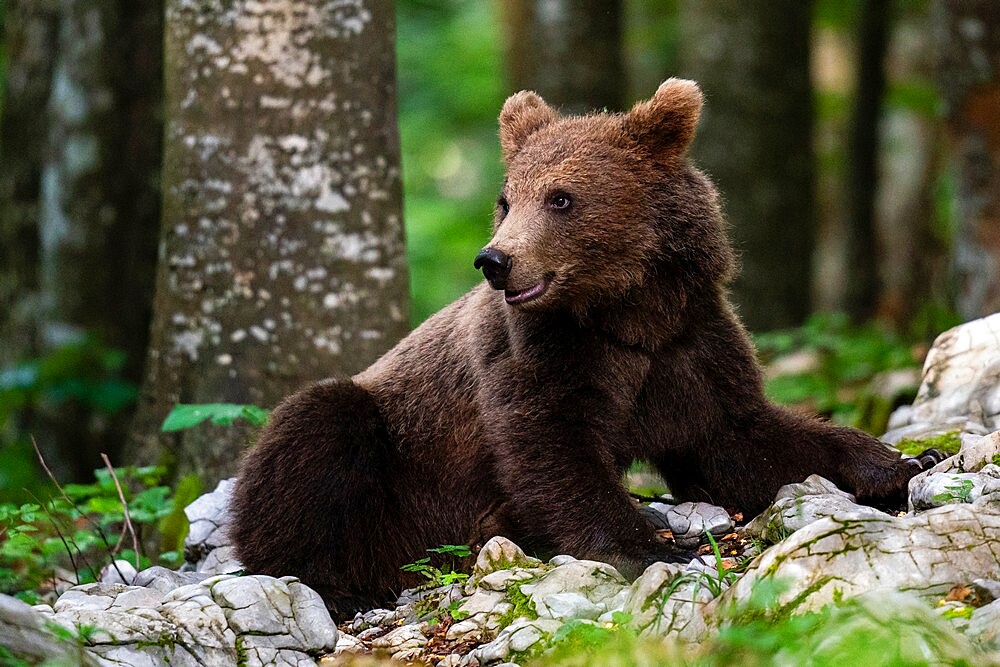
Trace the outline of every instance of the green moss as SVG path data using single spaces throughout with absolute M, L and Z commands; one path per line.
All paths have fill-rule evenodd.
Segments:
M 991 459 L 991 464 L 996 465 L 1000 466 L 1000 454 L 994 454 Z
M 957 429 L 938 435 L 920 439 L 903 439 L 895 446 L 899 451 L 907 455 L 917 455 L 930 448 L 933 448 L 949 454 L 957 454 L 961 448 L 960 433 Z
M 950 619 L 960 618 L 967 619 L 971 619 L 975 608 L 971 606 L 964 606 L 945 610 L 943 614 L 943 618 Z
M 524 617 L 533 620 L 538 618 L 538 614 L 530 597 L 521 590 L 521 586 L 529 582 L 520 582 L 507 588 L 505 595 L 506 600 L 511 604 L 511 609 L 499 618 L 499 624 L 501 628 L 505 627 L 509 625 L 518 618 Z

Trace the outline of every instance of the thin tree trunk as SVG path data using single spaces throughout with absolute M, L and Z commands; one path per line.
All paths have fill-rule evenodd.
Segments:
M 161 90 L 159 5 L 149 0 L 62 0 L 52 90 L 48 107 L 48 142 L 42 175 L 39 229 L 41 240 L 40 284 L 43 297 L 40 334 L 44 350 L 90 338 L 126 353 L 125 377 L 138 383 L 146 350 L 158 228 L 159 200 L 156 185 L 161 131 L 157 111 Z M 129 412 L 117 412 L 90 420 L 93 408 L 72 400 L 48 408 L 38 428 L 46 431 L 72 464 L 76 478 L 89 478 L 92 470 L 100 465 L 99 453 L 105 452 L 117 460 L 125 438 Z
M 39 239 L 37 223 L 42 161 L 47 140 L 45 123 L 39 122 L 39 111 L 46 107 L 50 92 L 51 77 L 58 25 L 58 12 L 55 0 L 9 0 L 5 9 L 5 32 L 3 39 L 6 50 L 3 97 L 0 114 L 0 344 L 0 368 L 34 354 L 36 348 L 34 320 L 38 298 Z
M 510 90 L 533 89 L 564 112 L 581 113 L 604 108 L 619 110 L 623 104 L 626 83 L 622 55 L 622 13 L 621 0 L 503 0 L 501 4 L 504 18 L 505 56 Z
M 164 220 L 147 378 L 142 393 L 133 461 L 170 463 L 178 474 L 194 470 L 209 481 L 233 472 L 248 435 L 242 428 L 201 427 L 170 436 L 158 434 L 159 424 L 175 403 L 236 402 L 270 407 L 307 382 L 331 376 L 346 376 L 367 366 L 406 332 L 408 286 L 404 255 L 395 92 L 392 4 L 387 0 L 168 0 L 166 16 L 166 129 L 164 175 Z
M 879 176 L 876 215 L 878 229 L 880 290 L 877 318 L 894 325 L 896 329 L 932 339 L 942 330 L 941 314 L 946 313 L 949 301 L 947 271 L 949 249 L 946 236 L 937 220 L 936 187 L 941 169 L 941 140 L 944 129 L 934 106 L 933 91 L 924 89 L 924 82 L 933 80 L 932 16 L 924 7 L 900 8 L 892 23 L 892 34 L 886 60 L 889 86 L 920 86 L 927 96 L 905 103 L 884 104 L 880 133 Z
M 742 270 L 732 289 L 742 317 L 751 329 L 764 330 L 800 324 L 810 311 L 811 278 L 814 241 L 814 169 L 812 143 L 812 90 L 809 71 L 811 3 L 798 0 L 750 0 L 737 4 L 724 0 L 681 0 L 680 11 L 682 75 L 698 80 L 706 94 L 706 105 L 694 147 L 695 161 L 712 177 L 721 190 L 732 229 L 731 234 L 741 256 Z
M 949 171 L 956 185 L 954 254 L 953 263 L 956 281 L 956 300 L 959 314 L 968 319 L 1000 311 L 1000 119 L 1000 4 L 994 0 L 938 0 L 934 5 L 939 61 L 938 84 L 946 105 Z
M 858 51 L 857 75 L 847 150 L 846 198 L 846 249 L 847 269 L 844 274 L 846 310 L 854 321 L 860 323 L 870 319 L 876 312 L 880 291 L 879 268 L 879 251 L 875 219 L 875 205 L 878 180 L 879 131 L 886 78 L 884 62 L 887 47 L 891 8 L 888 0 L 863 0 L 861 8 L 857 41 Z

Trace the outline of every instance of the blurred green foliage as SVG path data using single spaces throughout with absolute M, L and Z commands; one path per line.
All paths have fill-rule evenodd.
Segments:
M 567 622 L 547 643 L 552 649 L 529 664 L 535 667 L 684 667 L 810 665 L 817 667 L 931 665 L 962 665 L 985 664 L 990 660 L 957 633 L 950 623 L 929 608 L 904 598 L 838 600 L 818 611 L 797 614 L 788 612 L 777 603 L 779 593 L 787 587 L 765 578 L 756 583 L 747 602 L 725 612 L 721 629 L 698 644 L 685 645 L 677 641 L 653 636 L 640 637 L 625 614 L 605 625 L 581 620 Z
M 123 379 L 122 374 L 126 359 L 122 351 L 109 348 L 92 338 L 85 338 L 78 342 L 59 347 L 41 357 L 0 369 L 0 501 L 24 497 L 24 490 L 37 491 L 39 480 L 35 454 L 28 433 L 28 425 L 39 411 L 56 412 L 72 403 L 82 406 L 87 414 L 102 417 L 114 416 L 131 406 L 138 396 L 137 386 Z
M 482 280 L 471 264 L 477 252 L 489 239 L 493 206 L 502 181 L 496 121 L 504 96 L 498 10 L 496 3 L 467 0 L 403 0 L 397 4 L 399 98 L 407 244 L 412 286 L 411 319 L 416 325 Z
M 805 353 L 803 371 L 771 376 L 766 382 L 765 391 L 772 400 L 788 405 L 800 405 L 808 409 L 828 416 L 838 423 L 876 431 L 885 424 L 865 423 L 865 393 L 873 379 L 882 372 L 899 369 L 920 367 L 923 352 L 897 335 L 877 325 L 853 326 L 845 314 L 816 314 L 801 328 L 757 334 L 755 339 L 762 361 L 766 364 L 779 362 L 782 357 Z M 918 387 L 912 386 L 913 395 Z

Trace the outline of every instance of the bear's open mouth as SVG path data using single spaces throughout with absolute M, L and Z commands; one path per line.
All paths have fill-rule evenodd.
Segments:
M 552 276 L 548 276 L 532 287 L 522 290 L 504 290 L 505 299 L 508 304 L 519 304 L 528 302 L 541 296 L 548 288 L 552 280 Z

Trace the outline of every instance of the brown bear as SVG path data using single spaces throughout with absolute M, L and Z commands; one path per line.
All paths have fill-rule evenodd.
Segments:
M 562 117 L 531 91 L 509 97 L 500 114 L 500 141 L 507 174 L 496 205 L 494 237 L 474 261 L 488 280 L 433 316 L 366 370 L 351 378 L 320 382 L 283 401 L 244 463 L 232 500 L 233 536 L 239 557 L 249 572 L 297 576 L 321 594 L 337 617 L 389 601 L 409 581 L 399 568 L 438 544 L 478 544 L 499 533 L 530 549 L 607 561 L 633 576 L 651 562 L 676 556 L 635 508 L 621 482 L 623 471 L 637 458 L 654 463 L 675 496 L 756 512 L 767 506 L 780 486 L 818 473 L 865 500 L 902 499 L 909 477 L 938 459 L 935 453 L 909 460 L 869 435 L 789 412 L 766 401 L 753 345 L 726 297 L 735 263 L 714 187 L 686 158 L 703 103 L 697 84 L 673 78 L 627 113 Z

